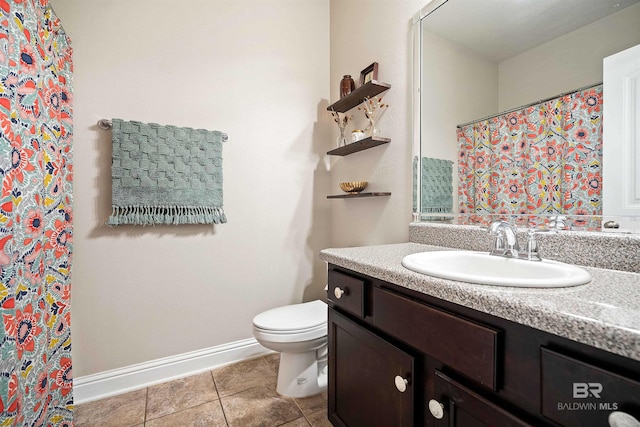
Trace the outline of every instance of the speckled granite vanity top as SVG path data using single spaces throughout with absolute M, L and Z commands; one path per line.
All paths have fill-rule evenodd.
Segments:
M 550 289 L 518 288 L 469 284 L 432 277 L 410 271 L 401 265 L 402 258 L 411 253 L 447 249 L 442 247 L 413 243 L 397 244 L 322 250 L 320 257 L 324 261 L 438 298 L 525 325 L 636 360 L 640 360 L 640 274 L 599 268 L 585 267 L 592 274 L 592 281 L 588 284 L 574 287 Z

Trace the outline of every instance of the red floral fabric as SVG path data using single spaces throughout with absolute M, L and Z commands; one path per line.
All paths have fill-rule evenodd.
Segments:
M 0 330 L 0 424 L 10 426 L 72 426 L 73 416 L 70 311 L 70 281 L 72 254 L 72 98 L 71 94 L 72 54 L 69 41 L 47 0 L 0 0 L 0 154 L 0 178 L 2 182 L 0 193 L 0 304 L 2 326 Z
M 468 125 L 458 129 L 459 177 L 459 209 L 461 214 L 487 214 L 516 215 L 544 214 L 585 215 L 602 215 L 602 187 L 601 182 L 602 160 L 602 84 L 592 89 L 581 91 L 517 111 Z

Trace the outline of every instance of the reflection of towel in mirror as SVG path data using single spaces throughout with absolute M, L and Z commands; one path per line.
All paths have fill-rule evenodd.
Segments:
M 420 178 L 421 200 L 420 212 L 427 213 L 448 213 L 452 212 L 453 202 L 453 162 L 449 160 L 438 159 L 426 157 L 422 157 L 421 163 L 422 163 Z M 415 157 L 413 166 L 414 172 L 414 189 L 416 185 L 417 165 L 417 157 Z M 416 201 L 414 195 L 414 211 Z

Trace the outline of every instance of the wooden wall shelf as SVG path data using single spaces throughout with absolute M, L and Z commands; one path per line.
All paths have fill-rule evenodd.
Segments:
M 329 155 L 344 156 L 360 151 L 375 147 L 384 144 L 388 143 L 392 140 L 390 138 L 376 137 L 369 137 L 362 140 L 331 150 L 326 153 Z
M 391 88 L 390 84 L 373 80 L 359 87 L 349 94 L 334 103 L 327 108 L 328 111 L 333 111 L 343 113 L 355 107 L 363 102 L 366 98 L 370 98 L 379 94 Z
M 331 195 L 327 196 L 328 199 L 345 198 L 353 198 L 376 197 L 389 196 L 392 194 L 389 192 L 366 192 L 368 193 L 347 194 L 335 195 Z
M 342 113 L 346 112 L 359 105 L 367 99 L 375 96 L 391 88 L 390 84 L 377 81 L 378 80 L 371 80 L 344 97 L 327 107 L 327 110 Z M 369 137 L 362 140 L 328 151 L 328 155 L 344 156 L 390 142 L 390 138 L 374 137 Z M 330 195 L 326 197 L 329 199 L 343 199 L 373 197 L 386 197 L 392 194 L 389 192 L 363 192 L 355 194 L 350 194 L 346 193 L 337 195 Z

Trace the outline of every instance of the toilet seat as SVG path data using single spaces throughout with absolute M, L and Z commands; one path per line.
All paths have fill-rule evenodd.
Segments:
M 254 335 L 256 339 L 276 343 L 299 342 L 308 341 L 320 338 L 326 338 L 327 334 L 327 324 L 323 325 L 320 325 L 314 328 L 300 331 L 289 331 L 285 332 L 279 331 L 273 331 L 254 327 Z
M 266 311 L 258 315 L 253 319 L 254 333 L 257 338 L 273 342 L 285 342 L 306 341 L 316 339 L 327 335 L 327 304 L 319 300 L 309 302 L 280 307 Z
M 253 324 L 256 328 L 277 332 L 300 331 L 316 327 L 327 323 L 327 305 L 323 302 L 319 300 L 309 302 L 274 308 L 266 311 L 254 317 Z

